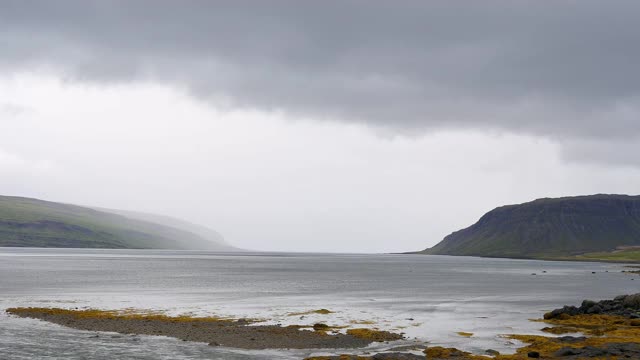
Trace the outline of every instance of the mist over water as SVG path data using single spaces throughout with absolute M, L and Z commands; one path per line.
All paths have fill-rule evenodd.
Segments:
M 290 324 L 311 325 L 317 322 L 356 327 L 377 327 L 387 330 L 406 333 L 409 343 L 418 340 L 480 352 L 490 348 L 502 351 L 514 350 L 516 346 L 499 335 L 513 333 L 535 333 L 543 326 L 526 320 L 540 317 L 543 312 L 567 304 L 578 304 L 583 298 L 600 299 L 639 291 L 632 275 L 620 274 L 623 265 L 612 264 L 411 255 L 381 255 L 250 253 L 237 254 L 189 251 L 54 249 L 2 248 L 0 254 L 0 356 L 12 359 L 110 359 L 115 358 L 152 359 L 301 359 L 306 356 L 348 351 L 299 350 L 252 351 L 213 347 L 161 337 L 121 335 L 74 330 L 36 320 L 8 317 L 4 311 L 7 307 L 25 306 L 116 309 L 132 308 L 161 310 L 171 314 L 221 315 L 264 319 L 265 324 Z M 320 308 L 331 309 L 334 313 L 326 315 L 290 315 Z M 371 349 L 381 350 L 406 343 L 374 344 Z M 467 339 L 456 335 L 457 331 L 474 332 L 474 337 Z

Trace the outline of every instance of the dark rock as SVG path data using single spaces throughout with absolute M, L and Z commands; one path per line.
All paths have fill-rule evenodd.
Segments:
M 565 306 L 559 309 L 554 310 L 545 314 L 545 319 L 552 319 L 583 314 L 598 314 L 617 315 L 632 319 L 639 318 L 638 311 L 640 308 L 640 294 L 633 295 L 621 295 L 612 300 L 604 300 L 600 301 L 584 300 L 580 307 L 570 306 Z
M 574 348 L 568 347 L 566 347 L 559 350 L 554 353 L 554 356 L 561 357 L 576 355 L 579 355 L 581 351 Z
M 591 307 L 585 312 L 588 314 L 598 314 L 602 313 L 603 310 L 601 306 L 597 305 L 595 305 Z
M 562 336 L 557 338 L 555 338 L 559 341 L 565 343 L 570 343 L 581 342 L 586 340 L 586 337 L 582 336 L 577 337 L 571 336 Z
M 486 352 L 485 353 L 489 355 L 496 356 L 501 354 L 497 351 L 492 349 L 488 349 L 484 351 Z
M 533 352 L 530 352 L 526 355 L 530 358 L 540 358 L 540 353 L 535 351 L 531 351 Z
M 630 295 L 625 298 L 622 302 L 623 306 L 627 308 L 636 309 L 640 309 L 640 294 L 633 294 L 635 295 Z

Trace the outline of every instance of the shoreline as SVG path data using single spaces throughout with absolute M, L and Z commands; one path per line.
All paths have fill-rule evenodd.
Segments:
M 640 264 L 640 260 L 624 260 L 602 259 L 580 258 L 545 258 L 523 257 L 514 257 L 492 256 L 468 255 L 435 254 L 431 254 L 425 253 L 421 251 L 415 252 L 389 253 L 389 255 L 413 255 L 436 256 L 466 257 L 493 259 L 529 260 L 544 261 L 554 261 L 561 262 L 565 261 L 572 262 L 585 262 L 600 263 L 623 264 L 637 265 Z
M 324 324 L 316 324 L 312 327 L 292 325 L 286 327 L 275 325 L 257 325 L 258 320 L 184 316 L 172 317 L 155 313 L 125 312 L 102 310 L 73 310 L 54 308 L 10 308 L 5 311 L 13 316 L 37 319 L 80 330 L 142 335 L 168 336 L 187 341 L 207 343 L 211 346 L 221 346 L 245 349 L 306 349 L 349 350 L 350 354 L 310 357 L 304 360 L 408 360 L 431 359 L 468 360 L 517 360 L 535 358 L 576 360 L 581 359 L 640 358 L 640 293 L 597 302 L 586 300 L 579 306 L 565 306 L 547 313 L 541 319 L 533 320 L 540 323 L 541 331 L 550 335 L 530 335 L 506 334 L 502 336 L 506 341 L 516 341 L 523 344 L 512 354 L 501 354 L 488 348 L 484 354 L 474 354 L 453 348 L 415 344 L 408 349 L 399 346 L 378 354 L 370 354 L 363 348 L 375 342 L 390 342 L 404 340 L 403 334 L 364 328 L 347 329 L 345 333 Z M 462 333 L 472 338 L 473 333 Z

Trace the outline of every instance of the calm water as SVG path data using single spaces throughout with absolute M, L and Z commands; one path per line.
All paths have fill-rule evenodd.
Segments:
M 229 254 L 184 251 L 31 249 L 0 248 L 0 359 L 264 359 L 300 359 L 306 356 L 332 353 L 328 351 L 251 351 L 217 348 L 160 337 L 102 334 L 95 339 L 94 333 L 74 330 L 35 320 L 7 317 L 4 312 L 6 307 L 22 306 L 91 307 L 110 309 L 132 308 L 164 310 L 171 314 L 185 313 L 225 315 L 266 319 L 266 323 L 309 324 L 320 322 L 336 325 L 373 321 L 377 327 L 406 333 L 410 338 L 480 352 L 488 348 L 506 351 L 515 347 L 499 335 L 511 333 L 536 333 L 540 325 L 526 320 L 542 316 L 542 312 L 566 304 L 574 304 L 585 298 L 608 298 L 624 293 L 639 292 L 640 280 L 621 273 L 622 265 L 593 263 L 559 262 L 408 255 Z M 336 313 L 327 315 L 289 316 L 293 312 L 302 312 L 326 307 Z M 456 335 L 457 331 L 474 332 L 474 338 L 464 339 Z M 372 346 L 372 350 L 381 350 L 398 344 Z

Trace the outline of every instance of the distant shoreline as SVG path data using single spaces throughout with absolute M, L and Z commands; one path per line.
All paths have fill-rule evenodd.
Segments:
M 502 259 L 525 260 L 552 261 L 560 261 L 583 262 L 609 263 L 624 264 L 640 264 L 640 260 L 626 259 L 617 259 L 595 258 L 560 257 L 557 258 L 553 257 L 517 257 L 495 256 L 467 255 L 439 254 L 431 254 L 420 251 L 416 251 L 414 252 L 390 253 L 396 255 L 419 255 L 442 256 L 465 257 L 485 258 L 494 259 Z

